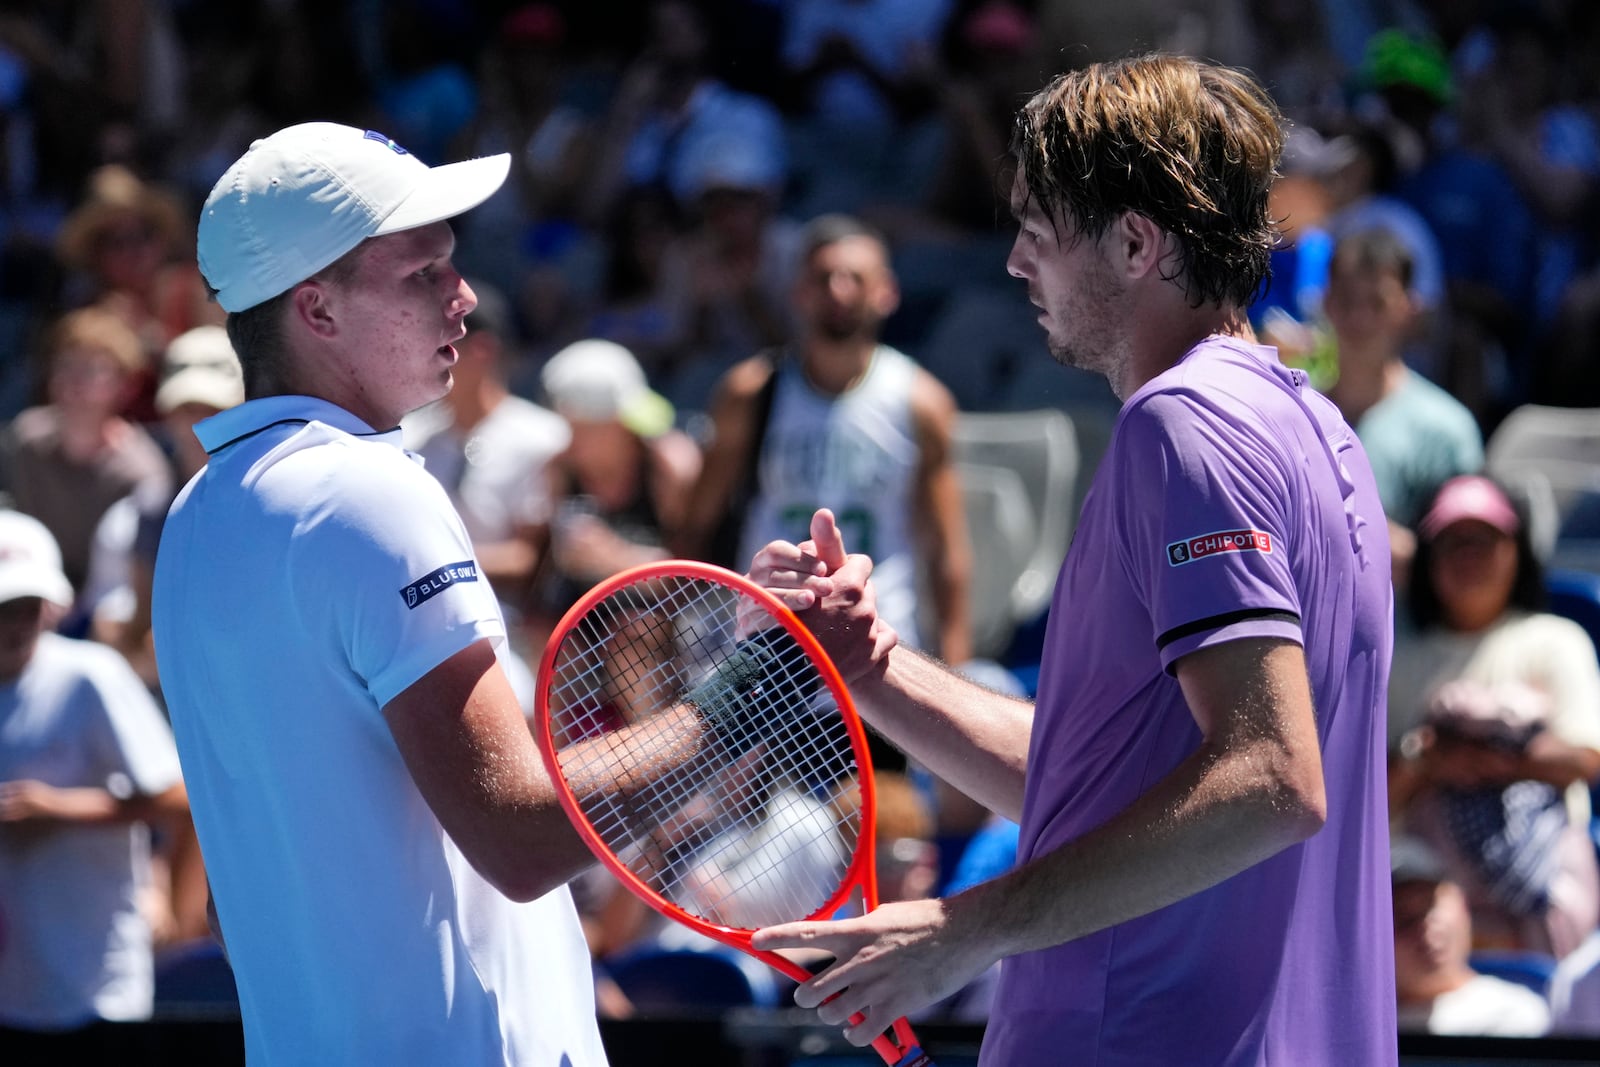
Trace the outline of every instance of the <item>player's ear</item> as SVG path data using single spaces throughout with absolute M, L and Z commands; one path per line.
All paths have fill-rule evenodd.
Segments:
M 313 279 L 301 283 L 293 289 L 290 299 L 290 317 L 318 337 L 330 337 L 336 330 L 330 291 L 323 283 Z
M 1146 215 L 1132 210 L 1122 212 L 1113 226 L 1115 241 L 1114 253 L 1118 260 L 1118 267 L 1130 278 L 1140 277 L 1159 269 L 1168 256 L 1175 250 L 1175 242 L 1170 234 Z

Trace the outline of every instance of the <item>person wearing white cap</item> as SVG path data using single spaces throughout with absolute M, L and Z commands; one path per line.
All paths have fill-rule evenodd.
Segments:
M 670 402 L 650 388 L 639 362 L 627 348 L 609 340 L 591 338 L 574 342 L 552 356 L 540 372 L 545 396 L 570 429 L 569 445 L 553 458 L 548 470 L 553 510 L 550 546 L 536 584 L 535 626 L 551 625 L 594 583 L 627 567 L 668 557 L 665 541 L 684 519 L 689 492 L 700 469 L 700 448 L 688 434 L 674 428 L 675 412 Z
M 182 828 L 187 799 L 170 730 L 146 688 L 117 653 L 97 643 L 66 638 L 51 629 L 74 599 L 55 540 L 39 521 L 15 511 L 0 511 L 0 1042 L 10 1062 L 112 1062 L 120 1034 L 98 1023 L 149 1018 L 153 1003 L 152 927 L 139 895 L 151 881 L 150 823 Z
M 606 1062 L 595 1023 L 588 951 L 565 882 L 592 861 L 556 802 L 500 658 L 508 637 L 499 606 L 445 490 L 401 445 L 401 417 L 446 395 L 475 294 L 454 267 L 451 219 L 484 201 L 505 181 L 506 155 L 429 167 L 381 133 L 320 121 L 289 127 L 254 143 L 215 184 L 200 217 L 197 254 L 243 368 L 246 401 L 194 427 L 209 462 L 179 495 L 163 529 L 154 575 L 153 622 L 159 672 L 189 784 L 221 934 L 233 965 L 250 1063 L 508 1064 L 589 1067 Z

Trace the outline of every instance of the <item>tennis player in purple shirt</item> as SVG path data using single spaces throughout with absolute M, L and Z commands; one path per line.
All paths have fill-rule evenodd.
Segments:
M 1283 142 L 1278 110 L 1248 75 L 1184 58 L 1149 55 L 1063 74 L 1019 113 L 1012 207 L 1021 229 L 1007 269 L 1026 283 L 1056 360 L 1104 374 L 1124 404 L 1055 589 L 1036 704 L 992 694 L 898 643 L 874 612 L 869 559 L 848 554 L 829 512 L 818 512 L 807 543 L 770 545 L 755 557 L 751 573 L 797 608 L 837 661 L 866 717 L 946 780 L 1022 825 L 1016 869 L 947 899 L 893 903 L 856 920 L 776 926 L 757 935 L 760 948 L 821 948 L 837 959 L 795 994 L 830 1024 L 865 1014 L 845 1035 L 862 1045 L 898 1017 L 955 990 L 1003 958 L 982 1064 L 1383 1066 L 1397 1062 L 1385 782 L 1385 695 L 1393 630 L 1386 525 L 1365 453 L 1335 408 L 1267 349 L 1249 342 L 1243 311 L 1263 283 L 1273 234 L 1265 203 Z

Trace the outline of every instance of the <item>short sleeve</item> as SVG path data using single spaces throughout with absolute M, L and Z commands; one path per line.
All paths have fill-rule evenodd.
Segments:
M 1297 534 L 1286 503 L 1291 499 L 1282 447 L 1241 419 L 1227 415 L 1192 394 L 1173 392 L 1140 397 L 1124 414 L 1117 429 L 1116 460 L 1124 466 L 1112 484 L 1128 487 L 1119 503 L 1125 535 L 1121 551 L 1132 585 L 1142 593 L 1163 667 L 1170 671 L 1177 658 L 1203 647 L 1245 637 L 1270 636 L 1301 642 L 1301 608 L 1289 565 L 1290 542 Z
M 481 572 L 466 531 L 439 482 L 398 449 L 374 463 L 346 464 L 322 487 L 325 503 L 305 524 L 293 544 L 296 560 L 287 570 L 297 584 L 293 592 L 308 626 L 328 628 L 325 637 L 342 650 L 348 665 L 381 708 L 447 658 L 482 638 L 503 642 L 506 629 L 492 588 Z

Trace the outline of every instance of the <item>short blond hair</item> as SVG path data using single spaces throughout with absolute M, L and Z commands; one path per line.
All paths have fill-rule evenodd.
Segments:
M 51 332 L 47 352 L 49 363 L 53 366 L 61 354 L 69 349 L 86 348 L 102 351 L 112 356 L 124 371 L 131 374 L 140 372 L 147 367 L 146 353 L 136 333 L 119 315 L 101 308 L 88 307 L 66 313 L 58 320 Z

